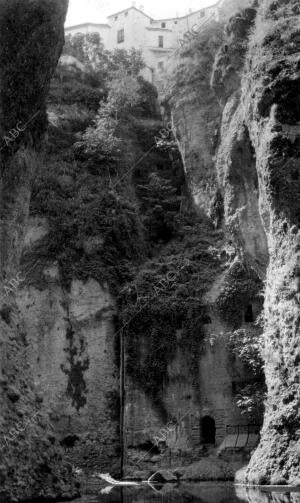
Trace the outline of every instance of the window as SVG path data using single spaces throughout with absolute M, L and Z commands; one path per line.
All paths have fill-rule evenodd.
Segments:
M 163 36 L 159 36 L 158 39 L 158 46 L 161 48 L 165 47 L 164 46 L 164 38 Z
M 174 21 L 174 24 L 178 24 L 178 22 L 176 21 Z
M 125 17 L 129 16 L 128 15 L 128 12 L 125 12 Z
M 201 10 L 199 14 L 201 18 L 204 17 L 205 17 L 205 10 L 203 10 L 205 9 Z
M 117 21 L 118 20 L 118 16 L 115 16 L 114 20 Z
M 162 22 L 161 25 L 162 28 L 166 28 L 166 23 L 164 22 Z
M 165 62 L 161 61 L 159 62 L 158 63 L 158 68 L 161 72 L 164 68 L 164 63 Z
M 120 29 L 122 30 L 118 30 L 117 35 L 117 43 L 121 43 L 124 42 L 125 38 L 124 29 Z

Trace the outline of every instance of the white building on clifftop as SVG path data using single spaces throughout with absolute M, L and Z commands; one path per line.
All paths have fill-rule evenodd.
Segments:
M 197 31 L 201 26 L 209 21 L 214 19 L 218 21 L 221 15 L 221 10 L 224 0 L 220 0 L 215 4 L 188 14 L 182 17 L 177 17 L 157 20 L 152 18 L 145 13 L 142 6 L 139 8 L 132 6 L 109 16 L 107 24 L 86 23 L 78 25 L 66 27 L 65 34 L 86 33 L 90 33 L 95 32 L 99 33 L 106 49 L 111 50 L 119 48 L 128 50 L 134 48 L 141 51 L 146 65 L 144 77 L 153 82 L 163 69 L 169 56 L 179 47 L 180 41 L 189 30 Z

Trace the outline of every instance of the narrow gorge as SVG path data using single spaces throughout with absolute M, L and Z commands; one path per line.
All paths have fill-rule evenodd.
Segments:
M 300 119 L 300 6 L 298 0 L 222 0 L 218 19 L 212 18 L 184 35 L 157 82 L 148 82 L 141 52 L 135 49 L 107 51 L 98 33 L 64 35 L 67 0 L 0 0 L 0 122 L 2 143 L 0 149 L 0 502 L 63 501 L 103 493 L 101 474 L 111 474 L 115 479 L 145 481 L 154 475 L 154 481 L 182 484 L 210 481 L 232 481 L 249 486 L 287 486 L 294 491 L 300 487 L 300 352 L 299 321 L 300 280 L 299 239 L 300 191 L 299 181 Z M 298 502 L 299 493 L 284 501 L 273 495 L 267 500 L 241 491 L 233 500 L 221 493 L 213 501 Z M 173 494 L 168 501 L 196 501 L 195 490 L 187 496 Z M 125 499 L 98 499 L 102 501 L 156 501 L 122 493 Z

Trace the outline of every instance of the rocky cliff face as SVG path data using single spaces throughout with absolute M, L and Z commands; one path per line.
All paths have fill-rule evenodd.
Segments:
M 216 22 L 208 26 L 183 49 L 172 77 L 171 96 L 166 96 L 167 112 L 171 112 L 184 169 L 173 141 L 164 135 L 157 141 L 162 124 L 156 112 L 153 89 L 143 85 L 143 107 L 127 121 L 121 121 L 118 133 L 126 145 L 121 157 L 89 156 L 76 146 L 78 134 L 91 124 L 104 93 L 74 60 L 66 59 L 72 74 L 62 65 L 53 82 L 48 111 L 50 122 L 46 160 L 39 153 L 45 128 L 45 94 L 61 47 L 64 4 L 30 2 L 31 31 L 51 43 L 55 50 L 41 47 L 43 58 L 31 55 L 36 73 L 45 77 L 46 90 L 24 70 L 31 103 L 40 104 L 42 112 L 24 127 L 30 106 L 23 103 L 18 76 L 12 72 L 5 52 L 7 32 L 1 30 L 2 83 L 3 129 L 24 129 L 3 152 L 3 175 L 1 181 L 1 266 L 3 290 L 0 307 L 1 351 L 1 432 L 3 439 L 0 468 L 1 495 L 5 498 L 68 497 L 76 494 L 71 464 L 84 469 L 120 472 L 120 443 L 123 439 L 127 472 L 154 469 L 174 461 L 184 464 L 207 454 L 203 444 L 222 444 L 228 424 L 246 427 L 252 419 L 236 407 L 237 390 L 250 383 L 263 384 L 229 348 L 230 337 L 243 334 L 253 347 L 261 330 L 253 324 L 257 316 L 265 318 L 262 342 L 268 393 L 262 437 L 243 480 L 254 482 L 296 483 L 299 476 L 299 200 L 299 103 L 296 96 L 299 85 L 299 35 L 296 25 L 300 13 L 296 0 L 262 0 L 260 7 L 249 8 L 231 18 L 226 28 Z M 10 2 L 6 22 L 18 14 L 18 2 Z M 23 110 L 20 123 L 14 112 L 13 100 Z M 37 167 L 30 204 L 30 182 Z M 16 458 L 27 468 L 16 471 Z M 124 410 L 119 437 L 120 407 Z M 227 0 L 233 10 L 237 2 Z M 266 302 L 262 312 L 262 291 Z
M 264 0 L 258 9 L 249 8 L 230 19 L 216 55 L 210 52 L 211 42 L 218 34 L 218 26 L 206 28 L 210 33 L 205 42 L 205 33 L 182 52 L 184 68 L 198 66 L 186 85 L 176 87 L 170 100 L 174 121 L 178 131 L 178 140 L 195 201 L 200 210 L 207 212 L 217 225 L 222 225 L 223 216 L 228 238 L 233 245 L 237 255 L 252 277 L 266 278 L 262 347 L 268 391 L 264 423 L 260 444 L 253 456 L 243 480 L 256 483 L 296 483 L 299 478 L 299 234 L 299 101 L 296 91 L 299 87 L 299 7 L 296 1 Z M 191 105 L 186 101 L 187 85 L 194 93 Z M 210 57 L 203 61 L 203 51 L 197 52 L 204 45 Z M 222 284 L 219 284 L 217 296 L 222 294 Z M 193 113 L 187 112 L 187 107 L 193 108 Z
M 259 9 L 254 33 L 251 38 L 246 64 L 246 74 L 243 81 L 241 104 L 244 108 L 244 118 L 256 155 L 256 166 L 259 182 L 259 199 L 260 213 L 267 236 L 270 259 L 268 267 L 265 297 L 265 328 L 263 340 L 263 351 L 268 389 L 268 397 L 261 443 L 252 459 L 246 476 L 248 481 L 279 483 L 285 482 L 294 483 L 299 482 L 299 399 L 299 378 L 300 374 L 299 359 L 299 226 L 300 193 L 299 176 L 300 113 L 298 93 L 300 83 L 299 34 L 300 11 L 298 3 L 291 1 L 287 3 L 265 1 Z
M 63 27 L 67 6 L 67 1 L 29 1 L 24 2 L 1 0 L 0 5 L 0 69 L 1 75 L 0 100 L 1 160 L 0 196 L 0 289 L 0 337 L 1 343 L 0 384 L 0 428 L 1 440 L 0 463 L 0 496 L 4 501 L 27 499 L 43 496 L 51 498 L 73 496 L 78 493 L 73 482 L 70 466 L 62 462 L 62 451 L 50 427 L 49 416 L 40 409 L 40 400 L 35 391 L 33 371 L 28 358 L 28 334 L 15 301 L 15 292 L 20 282 L 19 267 L 29 206 L 32 179 L 41 160 L 43 139 L 46 129 L 45 102 L 51 78 L 63 45 Z
M 77 147 L 78 134 L 84 131 L 95 116 L 104 90 L 92 84 L 94 80 L 89 72 L 75 71 L 63 58 L 51 86 L 48 113 L 50 121 L 47 157 L 41 165 L 34 184 L 21 264 L 21 281 L 17 296 L 17 305 L 23 315 L 27 338 L 28 352 L 42 411 L 46 414 L 50 411 L 50 419 L 53 432 L 64 448 L 64 459 L 73 465 L 88 472 L 109 472 L 118 477 L 121 469 L 120 412 L 120 339 L 121 329 L 119 293 L 126 283 L 132 280 L 147 254 L 146 239 L 149 247 L 160 246 L 165 231 L 172 234 L 174 219 L 180 207 L 179 197 L 175 195 L 183 178 L 180 163 L 166 151 L 152 151 L 155 138 L 162 124 L 156 112 L 155 90 L 146 82 L 142 104 L 148 111 L 134 110 L 135 115 L 120 121 L 120 134 L 124 148 L 121 157 L 84 155 Z M 169 197 L 167 219 L 159 204 L 165 204 L 164 197 Z M 146 194 L 149 172 L 154 176 L 154 185 Z M 148 196 L 157 198 L 156 214 L 148 200 Z M 140 158 L 145 159 L 142 167 L 137 162 Z M 156 193 L 158 182 L 162 198 Z M 135 163 L 134 184 L 131 177 Z M 149 237 L 150 232 L 154 235 L 153 243 Z M 162 172 L 167 180 L 158 176 Z
M 102 286 L 92 278 L 87 281 L 73 279 L 68 289 L 64 287 L 57 261 L 42 261 L 37 258 L 31 269 L 24 267 L 23 280 L 17 294 L 17 305 L 23 315 L 24 325 L 27 336 L 29 362 L 33 372 L 35 389 L 40 401 L 41 410 L 45 413 L 50 412 L 51 427 L 64 449 L 64 456 L 73 466 L 84 469 L 109 471 L 116 474 L 120 472 L 119 405 L 119 374 L 114 323 L 116 312 L 116 306 L 106 285 Z M 28 256 L 47 238 L 49 227 L 45 218 L 31 217 L 28 222 L 25 240 L 24 254 Z M 85 243 L 88 250 L 91 243 Z

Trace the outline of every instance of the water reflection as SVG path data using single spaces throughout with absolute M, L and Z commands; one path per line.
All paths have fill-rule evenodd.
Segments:
M 274 490 L 271 492 L 263 490 L 264 491 L 259 491 L 255 489 L 250 488 L 246 488 L 237 486 L 235 489 L 236 493 L 240 500 L 244 501 L 248 503 L 300 503 L 300 492 L 297 491 L 293 492 L 287 492 L 283 489 Z
M 97 495 L 83 497 L 75 503 L 148 503 L 152 502 L 169 503 L 181 503 L 181 502 L 202 503 L 300 503 L 300 492 L 294 492 L 288 493 L 283 490 L 271 492 L 245 488 L 226 483 L 206 483 L 185 483 L 178 485 L 170 484 L 151 486 L 142 485 L 135 487 L 110 487 L 104 485 Z

